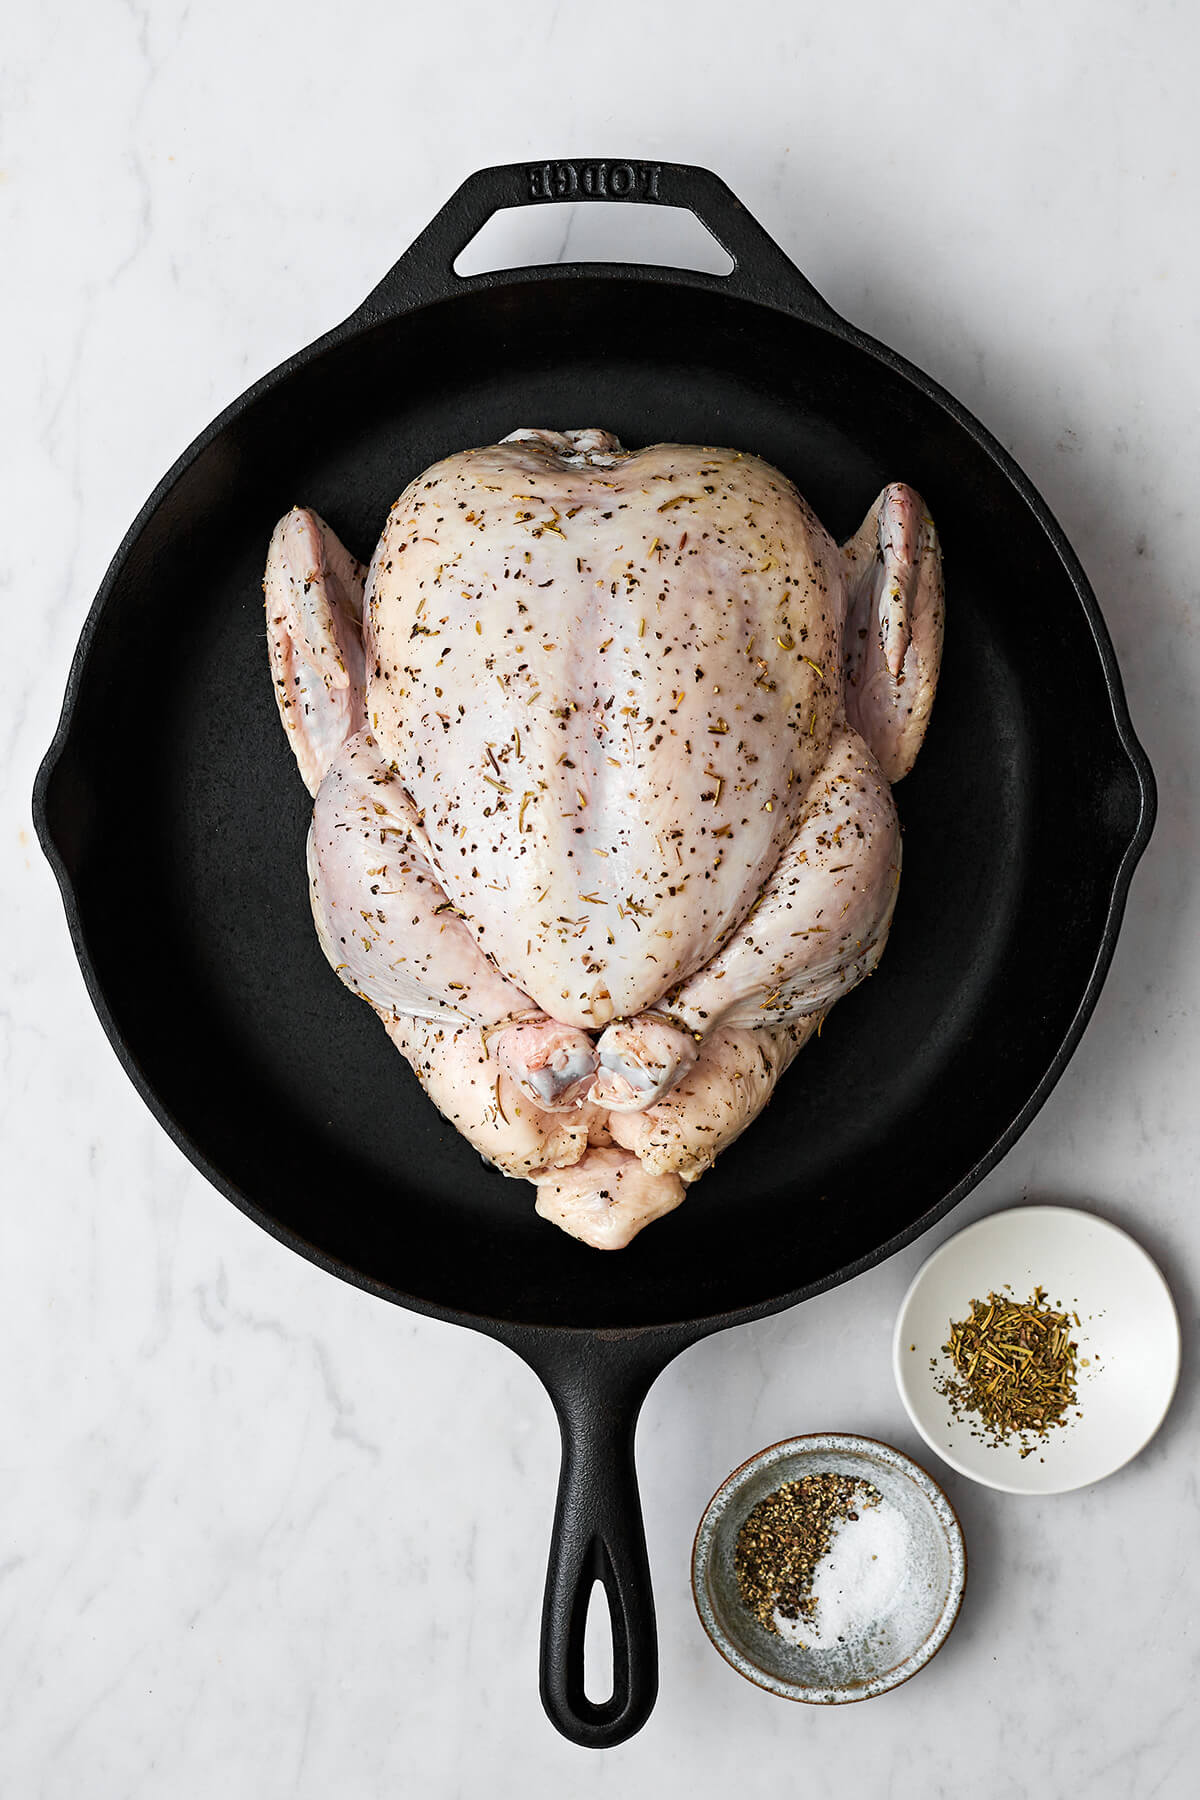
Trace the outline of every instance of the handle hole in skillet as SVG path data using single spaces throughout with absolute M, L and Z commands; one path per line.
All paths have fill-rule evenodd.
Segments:
M 607 1594 L 602 1579 L 597 1575 L 588 1595 L 583 1644 L 583 1688 L 587 1701 L 596 1707 L 605 1706 L 613 1699 L 614 1690 L 613 1628 Z
M 691 210 L 662 204 L 567 202 L 501 209 L 495 213 L 460 252 L 453 265 L 456 274 L 466 277 L 509 268 L 565 262 L 631 262 L 692 270 L 725 277 L 736 267 L 733 260 Z

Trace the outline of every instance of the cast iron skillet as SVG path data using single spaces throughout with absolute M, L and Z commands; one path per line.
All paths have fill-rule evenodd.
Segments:
M 59 730 L 38 776 L 34 807 L 90 994 L 121 1061 L 161 1124 L 216 1187 L 265 1229 L 328 1271 L 401 1305 L 487 1332 L 522 1355 L 545 1382 L 562 1426 L 563 1460 L 543 1618 L 542 1699 L 557 1728 L 582 1745 L 613 1745 L 647 1718 L 657 1686 L 653 1605 L 633 1459 L 634 1424 L 647 1387 L 672 1357 L 707 1334 L 785 1308 L 880 1261 L 940 1219 L 1008 1149 L 1045 1099 L 1079 1039 L 1110 961 L 1131 873 L 1153 826 L 1154 779 L 1129 722 L 1111 644 L 1084 573 L 1043 502 L 991 436 L 933 381 L 837 317 L 716 176 L 695 168 L 589 161 L 489 169 L 470 178 L 354 315 L 250 388 L 189 448 L 146 503 L 108 570 L 76 651 Z M 947 568 L 948 626 L 943 682 L 918 768 L 897 790 L 907 844 L 901 900 L 881 973 L 835 1010 L 761 1119 L 675 1212 L 618 1255 L 595 1253 L 534 1217 L 531 1190 L 491 1172 L 425 1099 L 374 1018 L 325 966 L 308 912 L 303 846 L 310 809 L 276 716 L 266 658 L 260 580 L 271 526 L 292 502 L 312 503 L 364 557 L 403 485 L 434 459 L 525 426 L 612 428 L 629 447 L 666 439 L 746 447 L 786 470 L 837 537 L 849 535 L 886 479 L 917 485 L 938 519 Z M 737 261 L 728 278 L 650 267 L 569 264 L 458 279 L 452 261 L 497 208 L 558 197 L 675 204 L 692 210 Z M 614 1628 L 615 1693 L 599 1705 L 583 1692 L 583 1624 L 594 1580 L 604 1583 Z

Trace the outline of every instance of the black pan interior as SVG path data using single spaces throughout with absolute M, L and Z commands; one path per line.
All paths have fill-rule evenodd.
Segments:
M 937 403 L 868 354 L 814 327 L 725 295 L 642 282 L 580 279 L 469 293 L 363 334 L 297 366 L 235 417 L 178 480 L 124 560 L 99 623 L 47 811 L 72 879 L 97 986 L 136 1069 L 197 1158 L 266 1222 L 366 1281 L 435 1307 L 533 1323 L 623 1327 L 736 1311 L 826 1279 L 914 1225 L 968 1176 L 1020 1112 L 1061 1046 L 1097 962 L 1119 862 L 1135 827 L 1140 799 L 1085 611 L 1052 544 L 1006 476 Z M 364 558 L 403 484 L 438 456 L 530 426 L 607 426 L 631 446 L 662 439 L 727 444 L 764 454 L 795 480 L 835 536 L 850 533 L 885 480 L 904 479 L 922 490 L 943 536 L 948 588 L 946 665 L 929 737 L 915 773 L 897 789 L 907 858 L 895 926 L 880 973 L 835 1010 L 762 1117 L 677 1211 L 616 1256 L 589 1251 L 534 1216 L 532 1188 L 492 1173 L 426 1100 L 369 1011 L 343 988 L 320 956 L 308 910 L 302 847 L 310 809 L 277 721 L 267 669 L 260 585 L 266 543 L 276 518 L 294 501 L 313 503 Z

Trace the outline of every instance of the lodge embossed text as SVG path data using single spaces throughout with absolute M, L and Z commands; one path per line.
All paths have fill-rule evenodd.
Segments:
M 626 162 L 600 162 L 549 162 L 528 167 L 529 197 L 535 199 L 612 198 L 635 200 L 657 200 L 661 165 Z

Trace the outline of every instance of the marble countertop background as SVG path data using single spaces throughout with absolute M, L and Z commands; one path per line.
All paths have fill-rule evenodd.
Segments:
M 3 531 L 0 565 L 9 674 L 0 713 L 0 877 L 3 899 L 0 1275 L 0 1792 L 11 1798 L 514 1796 L 808 1791 L 905 1800 L 1184 1796 L 1200 1753 L 1195 1355 L 1200 961 L 1195 782 L 1200 678 L 1196 542 L 1200 149 L 1194 124 L 1197 12 L 1171 0 L 806 5 L 770 3 L 410 6 L 55 0 L 7 12 L 0 83 Z M 349 312 L 465 175 L 490 162 L 596 152 L 717 168 L 839 311 L 928 370 L 989 425 L 1049 499 L 1096 587 L 1160 787 L 1160 813 L 1099 1007 L 1063 1080 L 1018 1146 L 953 1217 L 904 1254 L 794 1313 L 705 1342 L 652 1389 L 638 1436 L 661 1641 L 662 1697 L 646 1730 L 617 1751 L 587 1754 L 554 1735 L 536 1697 L 537 1627 L 559 1447 L 549 1404 L 523 1364 L 484 1338 L 394 1310 L 325 1276 L 267 1238 L 207 1186 L 153 1122 L 121 1071 L 90 1008 L 28 812 L 34 771 L 54 728 L 72 647 L 109 557 L 158 476 L 213 415 L 257 376 Z M 1027 1197 L 1087 1205 L 1133 1230 L 1169 1275 L 1184 1321 L 1184 1378 L 1165 1428 L 1138 1461 L 1098 1487 L 1045 1501 L 1006 1498 L 949 1475 L 910 1431 L 889 1375 L 889 1329 L 909 1277 L 935 1244 L 982 1213 Z M 945 1652 L 912 1684 L 861 1707 L 824 1711 L 786 1705 L 738 1680 L 703 1638 L 688 1592 L 688 1552 L 699 1511 L 726 1471 L 767 1442 L 812 1428 L 875 1433 L 928 1462 L 961 1510 L 972 1563 L 967 1605 Z M 586 222 L 544 209 L 507 228 L 522 255 L 651 253 L 657 225 L 616 213 Z

